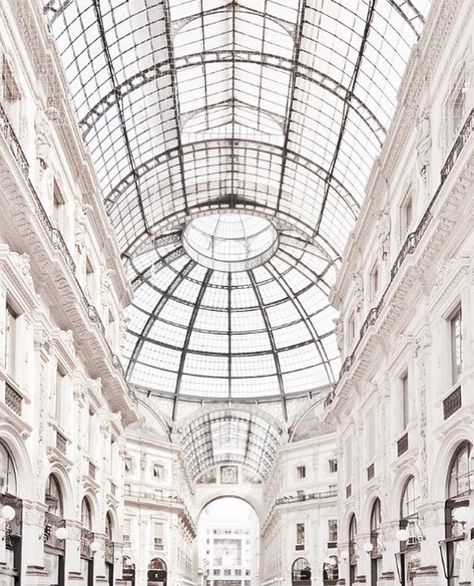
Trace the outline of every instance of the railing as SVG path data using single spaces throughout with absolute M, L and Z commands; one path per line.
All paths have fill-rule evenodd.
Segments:
M 442 188 L 454 165 L 464 147 L 474 130 L 474 109 L 472 109 L 451 151 L 446 160 L 440 173 L 440 183 L 429 204 L 415 231 L 407 235 L 406 239 L 390 271 L 390 280 L 385 289 L 377 306 L 369 310 L 368 314 L 359 332 L 359 339 L 352 352 L 343 362 L 340 372 L 340 377 L 350 371 L 355 360 L 356 353 L 368 329 L 375 324 L 385 304 L 385 300 L 389 290 L 405 259 L 416 251 L 423 236 L 432 219 L 432 210 L 440 194 Z M 334 393 L 332 395 L 326 406 L 330 405 L 334 397 Z
M 169 503 L 184 504 L 184 500 L 180 497 L 174 494 L 161 494 L 152 492 L 136 490 L 132 490 L 129 488 L 125 487 L 124 494 L 127 497 L 157 501 L 164 503 Z
M 29 164 L 25 155 L 2 105 L 0 103 L 0 133 L 3 137 L 9 149 L 17 162 L 24 177 L 30 192 L 37 216 L 53 248 L 59 251 L 65 263 L 68 267 L 75 283 L 79 291 L 82 302 L 90 321 L 96 325 L 104 338 L 104 342 L 108 350 L 111 360 L 113 366 L 124 376 L 124 369 L 118 356 L 114 354 L 108 342 L 105 338 L 106 329 L 97 310 L 88 300 L 76 275 L 76 265 L 70 253 L 67 245 L 61 233 L 51 222 L 38 195 L 34 186 L 29 178 Z M 136 394 L 132 389 L 128 388 L 129 395 L 135 404 L 137 404 Z
M 56 447 L 62 454 L 66 455 L 67 451 L 67 440 L 66 438 L 61 432 L 57 430 L 56 433 Z
M 444 421 L 448 418 L 454 413 L 461 408 L 462 404 L 462 398 L 461 387 L 457 387 L 454 391 L 443 400 L 443 409 Z
M 397 442 L 397 455 L 400 456 L 406 452 L 408 451 L 408 433 L 405 433 Z
M 327 491 L 323 492 L 295 495 L 287 496 L 276 499 L 274 505 L 289 504 L 295 502 L 300 502 L 330 498 L 337 496 L 337 491 Z
M 21 417 L 22 411 L 22 403 L 23 399 L 20 393 L 18 393 L 14 387 L 7 382 L 5 382 L 5 402 L 6 406 L 10 408 L 15 414 Z

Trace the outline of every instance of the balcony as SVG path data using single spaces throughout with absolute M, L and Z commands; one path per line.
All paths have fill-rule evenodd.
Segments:
M 56 432 L 56 447 L 58 451 L 65 455 L 67 454 L 67 439 L 58 429 Z
M 456 389 L 443 400 L 443 412 L 444 420 L 448 419 L 452 415 L 461 408 L 462 404 L 462 398 L 461 387 L 457 387 Z
M 10 408 L 15 414 L 21 417 L 22 413 L 22 406 L 23 398 L 21 394 L 9 383 L 5 381 L 5 402 L 6 406 Z

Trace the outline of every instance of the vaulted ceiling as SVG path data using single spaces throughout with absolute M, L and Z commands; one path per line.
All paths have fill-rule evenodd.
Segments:
M 359 212 L 370 170 L 382 145 L 396 105 L 398 89 L 413 45 L 417 42 L 430 2 L 425 0 L 42 0 L 43 10 L 60 51 L 83 136 L 93 158 L 107 211 L 113 224 L 135 296 L 129 312 L 128 377 L 131 385 L 175 399 L 174 417 L 179 399 L 280 400 L 285 418 L 287 397 L 317 392 L 337 381 L 338 354 L 334 338 L 334 313 L 327 301 L 347 239 Z

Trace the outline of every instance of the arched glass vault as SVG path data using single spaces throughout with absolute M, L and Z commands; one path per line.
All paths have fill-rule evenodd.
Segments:
M 234 0 L 39 0 L 60 50 L 83 135 L 96 168 L 106 208 L 115 229 L 135 294 L 130 316 L 130 334 L 126 353 L 129 381 L 139 388 L 174 397 L 176 406 L 180 396 L 213 399 L 280 398 L 285 416 L 285 397 L 315 391 L 335 382 L 337 361 L 332 310 L 328 307 L 328 294 L 349 235 L 359 212 L 370 170 L 384 140 L 395 106 L 400 82 L 412 48 L 420 35 L 430 0 Z M 270 223 L 277 235 L 270 253 L 236 271 L 208 260 L 210 247 L 197 252 L 183 246 L 182 235 L 197 217 L 221 214 L 256 215 Z

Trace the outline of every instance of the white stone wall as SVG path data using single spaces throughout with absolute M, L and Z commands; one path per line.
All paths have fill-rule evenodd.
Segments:
M 346 252 L 346 258 L 331 297 L 342 315 L 345 367 L 332 402 L 323 418 L 337 430 L 340 459 L 339 508 L 340 537 L 339 554 L 349 552 L 348 535 L 351 514 L 357 515 L 356 561 L 356 582 L 371 581 L 371 557 L 363 548 L 370 540 L 370 514 L 375 499 L 380 498 L 382 556 L 379 566 L 379 579 L 388 584 L 398 582 L 394 554 L 401 550 L 397 535 L 400 518 L 400 501 L 406 480 L 413 474 L 418 491 L 416 533 L 422 542 L 406 554 L 410 567 L 409 581 L 415 584 L 445 584 L 438 543 L 445 538 L 444 515 L 448 470 L 455 450 L 464 440 L 473 443 L 474 402 L 473 357 L 474 282 L 473 278 L 474 226 L 474 126 L 453 128 L 453 91 L 463 75 L 464 120 L 468 120 L 474 106 L 474 94 L 471 80 L 474 20 L 474 4 L 464 1 L 438 1 L 435 5 L 408 71 L 391 132 L 369 182 L 364 208 Z M 445 418 L 443 402 L 457 387 L 451 380 L 450 319 L 455 308 L 462 307 L 463 368 L 459 381 L 463 406 Z M 473 574 L 474 544 L 466 525 L 466 541 L 460 557 L 460 582 L 471 583 Z M 402 378 L 408 374 L 408 425 L 402 426 Z M 408 190 L 412 196 L 413 218 L 407 230 L 403 227 L 403 206 Z M 377 293 L 371 290 L 371 268 L 377 261 L 381 278 Z M 349 581 L 348 560 L 342 563 L 342 577 Z M 351 339 L 351 319 L 355 319 L 355 338 Z M 461 138 L 450 160 L 449 155 L 460 133 Z M 470 508 L 474 508 L 471 474 Z M 373 478 L 369 478 L 369 466 L 373 465 Z M 408 248 L 402 251 L 409 233 Z
M 8 63 L 9 80 L 19 90 L 15 104 L 0 100 L 0 351 L 0 442 L 11 458 L 17 482 L 15 492 L 23 507 L 21 530 L 22 558 L 20 570 L 22 585 L 56 583 L 45 548 L 46 483 L 53 473 L 62 494 L 63 511 L 58 520 L 67 527 L 64 580 L 68 584 L 85 584 L 84 564 L 81 560 L 81 502 L 87 496 L 91 510 L 91 527 L 98 550 L 93 556 L 94 583 L 107 582 L 106 539 L 114 541 L 112 560 L 116 584 L 120 583 L 122 557 L 121 534 L 123 479 L 122 457 L 125 450 L 124 427 L 137 419 L 134 399 L 129 393 L 119 364 L 121 316 L 124 305 L 129 302 L 130 293 L 86 152 L 81 145 L 77 124 L 70 111 L 61 74 L 37 3 L 11 2 L 0 6 L 0 64 Z M 10 550 L 5 551 L 6 539 L 0 539 L 0 581 L 9 585 L 14 562 Z M 3 481 L 2 503 L 8 502 L 7 487 Z M 4 537 L 11 530 L 13 523 L 0 527 Z M 106 536 L 106 516 L 109 515 L 111 535 Z M 86 276 L 87 260 L 93 270 Z

